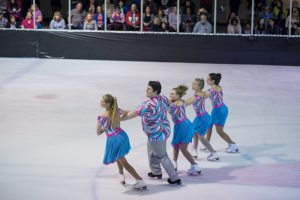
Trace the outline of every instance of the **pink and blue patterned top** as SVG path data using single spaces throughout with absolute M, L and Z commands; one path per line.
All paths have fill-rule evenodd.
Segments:
M 175 104 L 171 102 L 170 104 L 169 102 L 169 112 L 171 116 L 174 123 L 175 124 L 177 124 L 185 120 L 186 118 L 185 106 L 184 104 L 180 106 L 179 105 L 175 105 Z
M 110 137 L 117 134 L 123 130 L 120 128 L 113 128 L 112 124 L 111 119 L 110 117 L 100 116 L 98 116 L 98 120 L 100 123 L 103 129 L 105 129 L 105 134 L 106 132 L 107 137 Z M 120 115 L 121 115 L 123 111 L 120 109 L 119 108 Z
M 207 90 L 211 93 L 210 97 L 209 97 L 213 106 L 213 108 L 217 108 L 222 106 L 223 104 L 224 106 L 223 97 L 223 93 L 221 89 L 221 91 L 217 91 L 212 89 Z
M 205 101 L 204 97 L 196 95 L 195 94 L 194 99 L 193 107 L 195 111 L 197 116 L 201 116 L 205 114 L 206 113 L 205 106 Z
M 143 130 L 147 135 L 149 140 L 152 141 L 158 141 L 165 140 L 169 137 L 170 133 L 170 124 L 167 118 L 168 103 L 168 99 L 164 96 L 159 95 L 145 101 L 136 109 L 136 113 L 141 117 L 142 122 Z

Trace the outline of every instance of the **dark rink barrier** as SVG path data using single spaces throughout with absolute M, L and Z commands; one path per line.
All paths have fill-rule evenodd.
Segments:
M 139 33 L 125 32 L 106 32 L 74 31 L 44 31 L 8 30 L 0 30 L 0 57 L 26 57 L 49 58 L 80 59 L 105 60 L 142 61 L 173 62 L 206 63 L 241 64 L 285 65 L 289 65 L 300 66 L 300 37 L 288 37 L 233 35 L 208 35 L 186 34 Z

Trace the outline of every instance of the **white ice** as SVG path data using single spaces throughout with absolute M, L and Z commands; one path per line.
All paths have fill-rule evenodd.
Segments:
M 279 199 L 300 200 L 300 103 L 300 68 L 287 66 L 238 65 L 140 62 L 70 60 L 6 58 L 0 58 L 0 200 L 100 200 L 117 199 L 121 200 L 150 199 L 211 199 L 233 200 L 237 199 L 254 200 Z M 146 149 L 146 136 L 143 134 L 139 118 L 122 123 L 122 128 L 128 133 L 133 150 L 126 157 L 148 184 L 148 189 L 144 191 L 133 190 L 134 179 L 126 172 L 127 186 L 122 186 L 118 180 L 118 173 L 116 164 L 106 166 L 102 164 L 106 139 L 105 135 L 96 136 L 96 120 L 101 111 L 99 104 L 101 96 L 106 93 L 110 93 L 118 97 L 120 107 L 130 110 L 134 109 L 146 99 L 145 90 L 149 80 L 160 80 L 163 87 L 162 93 L 168 96 L 171 89 L 181 83 L 191 86 L 192 80 L 197 77 L 206 78 L 209 72 L 221 72 L 223 77 L 221 82 L 224 92 L 224 100 L 229 108 L 229 115 L 225 130 L 239 146 L 241 153 L 231 154 L 223 152 L 227 145 L 214 130 L 211 142 L 222 159 L 218 162 L 206 161 L 207 152 L 199 152 L 200 157 L 197 161 L 201 167 L 203 174 L 199 176 L 187 176 L 186 171 L 189 167 L 187 160 L 180 154 L 178 164 L 179 175 L 183 182 L 182 186 L 169 185 L 166 181 L 167 177 L 163 170 L 163 180 L 153 180 L 147 177 L 149 170 Z M 191 106 L 187 111 L 188 117 L 192 120 L 195 115 Z M 172 158 L 171 135 L 167 146 L 170 158 Z M 206 101 L 206 108 L 210 113 L 211 107 L 210 102 Z M 193 96 L 190 89 L 186 97 Z

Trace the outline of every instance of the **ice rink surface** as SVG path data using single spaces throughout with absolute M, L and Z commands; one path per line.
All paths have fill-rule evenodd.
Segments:
M 144 62 L 69 60 L 41 59 L 0 58 L 0 200 L 104 200 L 115 199 L 124 200 L 177 199 L 192 200 L 196 199 L 245 200 L 300 200 L 300 67 L 247 65 L 203 64 Z M 119 107 L 131 110 L 136 108 L 146 99 L 145 90 L 149 80 L 159 80 L 163 85 L 162 93 L 168 96 L 171 89 L 179 84 L 183 83 L 191 87 L 192 80 L 197 77 L 206 77 L 211 72 L 221 72 L 223 77 L 221 83 L 224 93 L 224 100 L 229 109 L 229 116 L 224 130 L 230 135 L 240 148 L 240 153 L 230 154 L 223 152 L 227 145 L 214 130 L 211 143 L 216 149 L 220 157 L 220 162 L 210 162 L 206 160 L 207 152 L 200 152 L 198 162 L 202 169 L 203 174 L 199 176 L 190 176 L 186 174 L 189 164 L 180 153 L 178 164 L 178 172 L 183 184 L 179 186 L 169 185 L 164 170 L 162 180 L 153 180 L 147 177 L 149 170 L 146 149 L 146 137 L 143 133 L 139 117 L 125 122 L 120 126 L 128 133 L 132 148 L 127 158 L 148 184 L 148 189 L 143 191 L 132 190 L 133 178 L 125 171 L 125 175 L 128 183 L 124 187 L 119 183 L 116 163 L 108 166 L 102 164 L 105 146 L 106 135 L 96 136 L 96 119 L 102 110 L 99 105 L 100 97 L 107 92 L 118 97 Z M 191 121 L 195 116 L 192 106 L 186 110 Z M 172 158 L 171 135 L 167 145 L 170 158 Z M 205 106 L 210 113 L 212 107 L 208 100 Z M 194 94 L 189 90 L 186 99 Z

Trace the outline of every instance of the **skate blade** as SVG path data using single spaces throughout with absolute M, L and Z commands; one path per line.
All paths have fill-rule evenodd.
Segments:
M 136 188 L 133 189 L 137 190 L 146 190 L 147 188 L 147 186 L 145 186 L 144 187 Z
M 201 175 L 201 171 L 197 171 L 199 172 L 196 172 L 192 173 L 188 172 L 186 173 L 190 176 L 194 176 Z
M 207 159 L 208 161 L 212 161 L 212 162 L 221 160 L 218 158 L 214 158 L 216 159 L 210 159 L 212 160 Z

